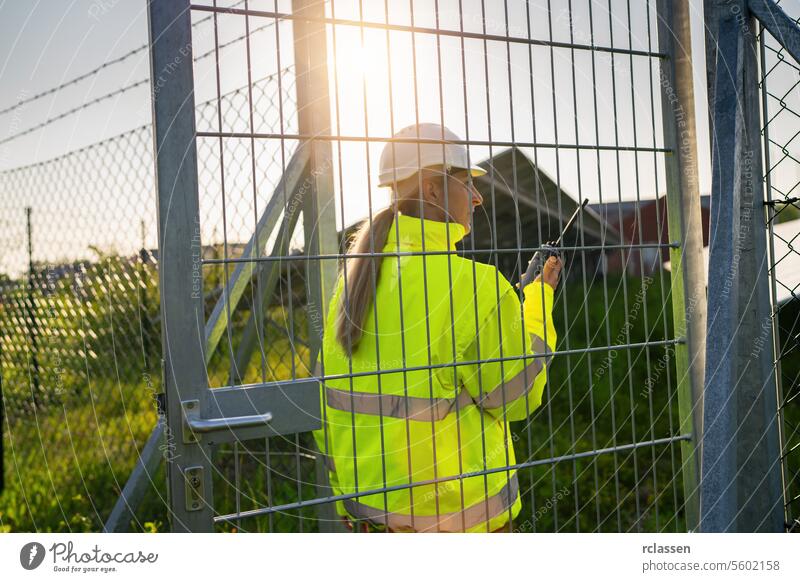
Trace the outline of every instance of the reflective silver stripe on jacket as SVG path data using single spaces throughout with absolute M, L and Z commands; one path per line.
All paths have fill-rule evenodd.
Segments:
M 482 399 L 477 403 L 463 387 L 456 398 L 407 397 L 400 395 L 370 393 L 336 389 L 325 385 L 327 407 L 347 412 L 430 422 L 441 420 L 455 410 L 476 404 L 485 409 L 502 408 L 504 400 L 507 405 L 518 398 L 526 396 L 532 387 L 534 380 L 553 357 L 543 340 L 532 335 L 532 346 L 537 354 L 545 354 L 545 358 L 537 357 L 516 375 L 483 394 Z
M 393 530 L 407 530 L 437 532 L 462 532 L 507 512 L 516 500 L 519 488 L 516 472 L 499 492 L 460 511 L 445 513 L 440 513 L 438 517 L 434 515 L 414 515 L 392 512 L 387 512 L 364 504 L 354 499 L 347 499 L 343 501 L 346 510 L 356 519 L 368 520 L 375 525 L 388 527 Z
M 456 398 L 441 398 L 407 397 L 400 395 L 365 393 L 346 390 L 338 390 L 326 385 L 326 393 L 327 405 L 331 408 L 348 412 L 398 418 L 430 422 L 444 419 L 447 415 L 456 410 L 456 404 L 460 410 L 469 405 L 473 405 L 474 401 L 467 391 L 462 389 Z
M 552 353 L 541 338 L 531 335 L 532 349 L 537 354 L 545 354 L 544 358 L 537 357 L 517 374 L 511 378 L 499 384 L 491 390 L 485 392 L 477 404 L 485 409 L 501 408 L 504 403 L 507 405 L 516 400 L 527 395 L 533 386 L 534 381 L 537 376 L 552 359 Z

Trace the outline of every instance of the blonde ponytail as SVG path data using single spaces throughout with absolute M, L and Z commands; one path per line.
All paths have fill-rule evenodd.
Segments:
M 375 298 L 374 293 L 378 281 L 383 256 L 359 256 L 345 259 L 346 285 L 340 295 L 336 323 L 336 338 L 345 351 L 350 355 L 357 348 L 363 333 L 363 327 L 367 312 Z M 357 232 L 347 254 L 368 254 L 381 253 L 387 241 L 389 230 L 395 219 L 395 204 L 374 214 L 371 223 L 368 219 Z

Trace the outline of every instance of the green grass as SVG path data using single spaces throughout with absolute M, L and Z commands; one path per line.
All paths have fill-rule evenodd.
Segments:
M 0 498 L 0 527 L 4 531 L 100 531 L 157 418 L 151 388 L 142 378 L 117 380 L 93 373 L 79 396 L 34 414 L 9 416 L 5 432 L 5 490 Z M 518 462 L 678 435 L 678 424 L 674 361 L 670 348 L 652 347 L 556 357 L 551 368 L 550 385 L 543 406 L 526 422 L 513 424 Z M 520 470 L 523 509 L 514 526 L 523 531 L 684 531 L 680 445 L 657 446 Z M 657 277 L 643 288 L 641 280 L 609 279 L 607 298 L 600 283 L 593 284 L 584 298 L 580 281 L 571 283 L 557 299 L 555 311 L 560 350 L 620 344 L 662 340 L 673 335 L 669 304 Z M 221 446 L 216 453 L 214 484 L 216 512 L 220 514 L 313 497 L 316 493 L 310 434 Z M 317 525 L 314 507 L 221 525 L 222 531 L 316 531 Z M 164 474 L 160 469 L 131 526 L 132 531 L 164 531 L 169 529 Z M 267 339 L 273 347 L 267 367 L 275 378 L 291 374 L 291 345 L 279 334 Z M 224 378 L 228 359 L 220 354 L 212 363 L 213 378 Z M 784 378 L 798 378 L 796 357 L 783 365 Z M 301 376 L 306 355 L 301 345 L 295 352 L 295 371 Z M 253 362 L 245 375 L 248 382 L 260 379 L 261 369 Z M 305 329 L 302 314 L 295 321 L 296 329 Z M 276 307 L 272 317 L 279 320 L 285 312 Z M 790 410 L 796 426 L 796 406 Z
M 100 530 L 132 468 L 137 450 L 141 450 L 156 421 L 156 411 L 150 397 L 142 386 L 101 382 L 91 386 L 90 402 L 73 402 L 66 400 L 63 405 L 33 416 L 10 419 L 5 432 L 5 489 L 0 498 L 0 526 L 3 531 L 58 531 L 87 532 Z
M 679 435 L 673 347 L 657 346 L 559 356 L 553 362 L 545 405 L 534 414 L 530 423 L 516 423 L 520 434 L 517 450 L 519 458 L 542 459 Z M 678 444 L 649 447 L 528 469 L 522 472 L 525 507 L 518 521 L 540 531 L 680 531 L 685 529 L 681 507 L 683 501 L 680 448 Z M 652 279 L 609 279 L 606 293 L 600 281 L 595 283 L 584 298 L 581 284 L 568 285 L 554 311 L 559 337 L 559 350 L 661 341 L 674 337 L 669 292 L 657 276 Z

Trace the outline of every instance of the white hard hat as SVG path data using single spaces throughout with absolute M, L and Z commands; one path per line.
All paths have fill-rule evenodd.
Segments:
M 422 123 L 406 127 L 397 132 L 393 137 L 414 140 L 419 138 L 420 142 L 412 141 L 390 142 L 384 147 L 380 160 L 379 186 L 389 186 L 395 181 L 399 181 L 412 176 L 424 168 L 436 166 L 444 166 L 449 169 L 469 169 L 474 177 L 486 174 L 485 170 L 478 166 L 469 163 L 467 148 L 463 145 L 449 142 L 460 141 L 459 137 L 449 129 L 438 124 L 430 123 Z M 441 143 L 424 143 L 424 140 L 435 140 Z

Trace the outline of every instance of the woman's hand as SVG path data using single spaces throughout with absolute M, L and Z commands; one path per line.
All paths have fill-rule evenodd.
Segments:
M 557 287 L 563 266 L 563 262 L 557 257 L 552 256 L 544 263 L 543 272 L 534 279 L 534 282 L 541 280 L 555 290 Z

